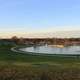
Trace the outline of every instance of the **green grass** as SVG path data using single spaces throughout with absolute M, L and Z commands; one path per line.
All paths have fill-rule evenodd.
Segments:
M 25 53 L 22 53 L 14 52 L 10 50 L 11 48 L 11 46 L 0 46 L 0 61 L 14 62 L 21 62 L 34 63 L 39 63 L 43 62 L 47 63 L 45 62 L 49 63 L 53 63 L 66 64 L 77 64 L 78 63 L 79 65 L 80 61 L 80 58 L 76 56 L 72 57 L 65 57 L 62 55 L 55 55 L 57 56 L 51 55 L 34 55 L 27 53 L 23 54 Z

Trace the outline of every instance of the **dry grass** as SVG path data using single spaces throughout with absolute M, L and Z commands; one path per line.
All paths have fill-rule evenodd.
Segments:
M 80 80 L 80 68 L 78 67 L 79 68 L 75 67 L 70 67 L 72 66 L 68 67 L 65 67 L 65 65 L 61 65 L 63 66 L 61 67 L 57 65 L 50 65 L 46 63 L 46 65 L 44 62 L 44 65 L 40 63 L 41 64 L 36 64 L 22 63 L 24 64 L 17 63 L 18 64 L 20 65 L 16 65 L 16 63 L 13 63 L 14 64 L 7 63 L 5 62 L 4 64 L 0 65 L 0 80 Z

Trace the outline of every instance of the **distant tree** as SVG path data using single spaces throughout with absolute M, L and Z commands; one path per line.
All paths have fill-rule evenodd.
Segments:
M 16 36 L 14 36 L 10 39 L 17 44 L 19 40 L 20 39 Z
M 14 36 L 10 39 L 15 40 L 19 39 L 18 38 L 17 36 Z

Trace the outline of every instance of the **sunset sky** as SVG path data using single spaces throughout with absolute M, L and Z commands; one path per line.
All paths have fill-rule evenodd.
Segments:
M 56 35 L 60 36 L 60 32 L 59 34 L 58 31 L 69 31 L 69 32 L 76 31 L 76 32 L 73 36 L 73 33 L 70 33 L 70 36 L 73 37 L 78 35 L 79 37 L 79 32 L 78 34 L 77 31 L 78 29 L 78 33 L 80 29 L 80 0 L 0 0 L 0 37 L 10 37 L 14 35 L 20 36 L 24 36 L 26 37 L 30 35 L 31 36 L 38 34 L 40 35 L 41 34 L 42 36 L 42 33 L 53 33 L 57 31 Z M 67 32 L 63 32 L 65 33 Z M 67 33 L 66 35 L 68 35 Z M 64 34 L 63 36 L 65 36 Z

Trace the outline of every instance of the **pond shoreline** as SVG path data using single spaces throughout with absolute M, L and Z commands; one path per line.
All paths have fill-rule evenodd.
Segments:
M 75 57 L 73 58 L 78 57 L 80 56 L 80 54 L 48 54 L 42 53 L 44 54 L 40 53 L 30 52 L 26 51 L 25 53 L 25 51 L 21 51 L 20 48 L 32 47 L 30 46 L 15 46 L 17 47 L 13 47 L 12 46 L 11 51 L 16 52 L 22 54 L 27 54 L 34 55 L 47 56 L 52 56 L 65 57 Z

